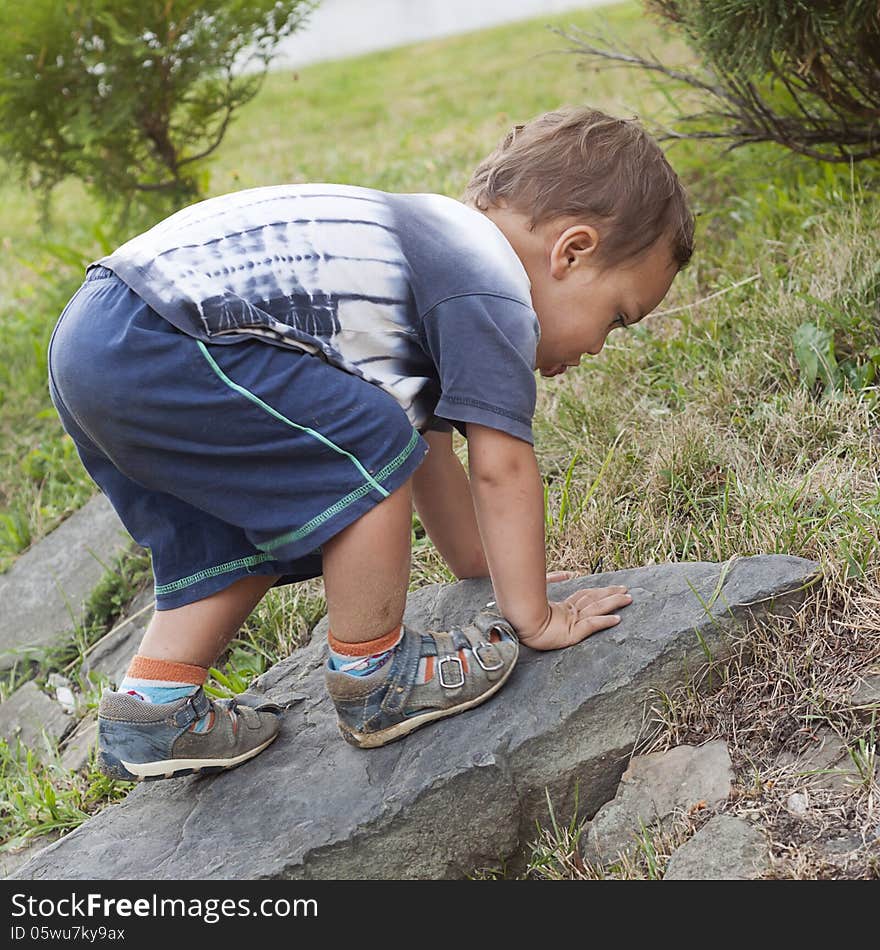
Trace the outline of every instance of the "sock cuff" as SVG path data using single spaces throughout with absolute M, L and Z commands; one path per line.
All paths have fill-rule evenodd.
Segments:
M 328 645 L 333 652 L 344 655 L 361 657 L 376 654 L 394 648 L 401 638 L 403 624 L 399 625 L 385 635 L 371 640 L 358 643 L 350 643 L 339 640 L 328 630 Z
M 126 673 L 126 677 L 137 679 L 157 680 L 200 685 L 204 683 L 208 674 L 208 669 L 195 665 L 146 657 L 138 654 L 133 657 Z

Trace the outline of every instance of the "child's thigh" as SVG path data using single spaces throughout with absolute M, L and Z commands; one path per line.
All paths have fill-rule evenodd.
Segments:
M 106 290 L 102 306 L 67 311 L 55 333 L 50 361 L 59 396 L 93 445 L 127 480 L 151 492 L 167 494 L 240 530 L 256 552 L 286 561 L 305 556 L 365 513 L 405 482 L 419 465 L 428 448 L 395 400 L 382 390 L 311 355 L 256 340 L 208 345 L 180 333 L 139 300 L 125 299 L 128 315 L 122 320 Z

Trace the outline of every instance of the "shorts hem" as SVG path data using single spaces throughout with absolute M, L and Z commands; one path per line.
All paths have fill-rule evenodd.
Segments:
M 214 574 L 194 584 L 166 593 L 156 593 L 155 610 L 160 611 L 174 609 L 206 598 L 221 591 L 237 581 L 249 576 L 280 575 L 274 586 L 281 586 L 302 581 L 321 576 L 321 561 L 320 552 L 316 551 L 308 558 L 300 559 L 295 563 L 273 560 L 263 561 L 250 569 L 243 567 L 238 567 L 227 572 Z
M 222 590 L 246 576 L 277 574 L 281 576 L 276 586 L 321 576 L 320 546 L 352 524 L 404 484 L 421 464 L 428 450 L 427 442 L 413 429 L 413 438 L 408 446 L 376 475 L 387 495 L 379 496 L 376 489 L 356 490 L 342 500 L 352 499 L 330 517 L 325 518 L 305 535 L 299 535 L 304 526 L 265 544 L 272 547 L 272 554 L 254 546 L 253 553 L 184 575 L 178 580 L 155 585 L 156 610 L 167 610 L 198 601 Z M 297 536 L 285 541 L 290 533 Z

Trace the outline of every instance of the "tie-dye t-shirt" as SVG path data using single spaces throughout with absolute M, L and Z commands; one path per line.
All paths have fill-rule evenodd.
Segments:
M 158 313 L 189 336 L 214 343 L 234 343 L 254 336 L 273 344 L 305 350 L 382 388 L 396 399 L 416 429 L 449 427 L 444 421 L 484 424 L 530 442 L 536 392 L 534 366 L 539 327 L 531 302 L 529 278 L 512 246 L 490 218 L 454 199 L 436 194 L 395 194 L 354 186 L 331 184 L 298 184 L 255 188 L 210 199 L 181 210 L 95 263 L 112 270 Z

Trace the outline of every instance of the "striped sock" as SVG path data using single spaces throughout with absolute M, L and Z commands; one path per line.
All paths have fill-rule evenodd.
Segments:
M 329 656 L 331 668 L 355 676 L 364 676 L 376 671 L 390 659 L 396 647 L 402 639 L 403 631 L 402 625 L 399 625 L 388 633 L 375 639 L 359 643 L 349 643 L 339 640 L 329 631 L 328 636 Z
M 199 666 L 136 655 L 132 660 L 124 677 L 117 690 L 141 701 L 152 704 L 168 703 L 192 695 L 207 679 L 208 669 Z M 209 712 L 190 728 L 195 732 L 204 732 L 210 724 L 213 713 Z

